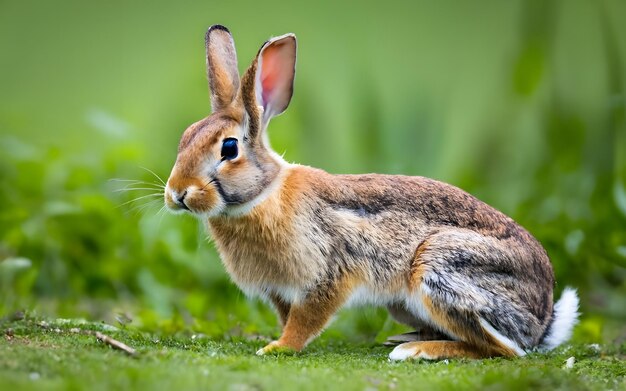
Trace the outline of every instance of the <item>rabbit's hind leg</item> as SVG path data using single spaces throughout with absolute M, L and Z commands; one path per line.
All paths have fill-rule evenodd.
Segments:
M 526 354 L 521 347 L 528 338 L 541 331 L 533 324 L 533 315 L 517 304 L 510 284 L 505 284 L 508 288 L 502 286 L 505 278 L 514 279 L 517 274 L 516 270 L 499 270 L 505 274 L 493 273 L 493 263 L 515 263 L 510 252 L 491 239 L 466 231 L 438 232 L 429 238 L 417 249 L 411 276 L 411 292 L 407 299 L 409 310 L 422 316 L 437 329 L 451 336 L 454 341 L 432 341 L 410 342 L 398 345 L 390 355 L 391 359 L 421 358 L 428 359 L 459 358 L 478 358 L 499 356 L 512 357 Z M 489 257 L 501 257 L 492 261 Z
M 389 346 L 396 346 L 405 342 L 445 340 L 451 340 L 451 338 L 443 333 L 435 329 L 421 320 L 411 312 L 409 312 L 403 304 L 394 303 L 387 306 L 390 315 L 398 322 L 412 327 L 415 331 L 388 337 L 384 345 Z
M 449 358 L 482 358 L 502 356 L 507 357 L 514 357 L 526 354 L 518 345 L 497 331 L 476 313 L 455 307 L 446 302 L 436 302 L 426 294 L 422 294 L 422 300 L 423 306 L 430 316 L 433 323 L 453 337 L 454 341 L 439 340 L 429 341 L 409 342 L 398 345 L 389 356 L 393 360 L 403 360 L 409 358 L 420 358 L 434 360 Z
M 407 342 L 399 345 L 390 353 L 389 358 L 395 361 L 399 360 L 416 359 L 436 360 L 450 358 L 470 358 L 477 359 L 486 357 L 481 350 L 472 345 L 465 342 L 457 341 L 445 341 L 423 341 Z
M 430 316 L 433 323 L 447 334 L 452 335 L 454 340 L 422 340 L 402 343 L 395 348 L 388 357 L 393 360 L 403 360 L 409 358 L 419 358 L 431 360 L 436 360 L 448 358 L 482 358 L 502 356 L 509 357 L 524 355 L 524 351 L 514 342 L 498 332 L 477 314 L 450 306 L 447 302 L 435 302 L 426 294 L 421 295 L 422 304 Z
M 396 347 L 388 357 L 393 360 L 402 360 L 410 358 L 420 358 L 430 360 L 436 360 L 450 358 L 482 358 L 502 356 L 511 357 L 525 354 L 516 344 L 493 329 L 476 314 L 460 310 L 451 306 L 447 303 L 434 303 L 430 297 L 423 295 L 422 299 L 424 307 L 431 317 L 431 321 L 447 334 L 452 335 L 454 340 L 422 340 L 402 343 Z

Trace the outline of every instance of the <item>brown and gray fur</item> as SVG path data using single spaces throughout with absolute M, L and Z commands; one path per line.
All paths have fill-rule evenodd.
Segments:
M 517 356 L 534 347 L 553 347 L 566 340 L 576 320 L 577 298 L 574 291 L 567 291 L 569 302 L 562 305 L 563 310 L 553 308 L 554 273 L 546 252 L 534 237 L 510 218 L 454 186 L 426 178 L 395 175 L 332 175 L 316 168 L 287 163 L 270 148 L 265 130 L 271 117 L 285 111 L 291 98 L 295 73 L 296 39 L 291 33 L 265 42 L 243 77 L 239 80 L 234 43 L 228 29 L 216 24 L 206 34 L 207 64 L 213 114 L 187 128 L 179 144 L 178 156 L 167 184 L 165 200 L 170 209 L 191 212 L 207 224 L 226 268 L 235 283 L 248 294 L 260 296 L 273 304 L 283 327 L 281 338 L 258 351 L 259 355 L 282 349 L 300 350 L 324 328 L 334 313 L 347 303 L 385 305 L 397 320 L 424 331 L 424 335 L 440 336 L 434 341 L 418 341 L 401 344 L 390 354 L 391 359 L 464 357 Z M 238 155 L 227 161 L 220 155 L 225 138 L 237 139 Z

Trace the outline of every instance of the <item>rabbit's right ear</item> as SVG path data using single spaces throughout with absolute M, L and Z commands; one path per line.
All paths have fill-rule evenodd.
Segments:
M 221 25 L 213 25 L 208 30 L 205 37 L 206 54 L 207 72 L 211 97 L 211 103 L 213 112 L 220 110 L 230 105 L 234 100 L 239 89 L 240 82 L 235 47 L 232 36 L 227 28 Z
M 293 92 L 295 74 L 297 42 L 294 34 L 289 33 L 281 36 L 272 38 L 264 43 L 242 79 L 242 96 L 244 105 L 249 117 L 248 129 L 251 139 L 255 139 L 266 127 L 271 118 L 280 114 L 285 111 L 290 102 Z

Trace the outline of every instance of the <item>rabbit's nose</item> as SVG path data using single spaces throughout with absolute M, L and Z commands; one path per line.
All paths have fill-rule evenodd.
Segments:
M 177 205 L 184 209 L 189 210 L 188 206 L 186 205 L 184 200 L 188 193 L 186 189 L 180 193 L 178 193 L 174 190 L 171 190 L 171 194 L 172 198 Z

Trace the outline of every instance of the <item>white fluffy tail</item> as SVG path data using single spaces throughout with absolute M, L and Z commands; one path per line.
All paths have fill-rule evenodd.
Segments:
M 540 347 L 543 350 L 551 350 L 570 339 L 572 334 L 573 327 L 578 323 L 579 310 L 579 299 L 575 289 L 566 286 L 560 298 L 554 305 L 553 319 L 543 340 Z

